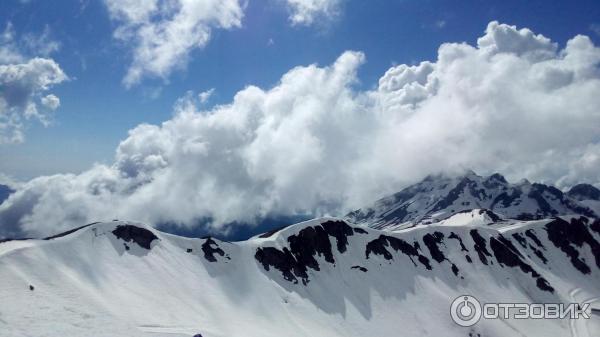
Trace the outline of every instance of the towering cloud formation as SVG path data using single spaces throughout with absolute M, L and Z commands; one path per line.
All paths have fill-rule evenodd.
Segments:
M 177 103 L 175 116 L 161 125 L 141 125 L 133 129 L 118 147 L 114 164 L 110 166 L 99 165 L 81 174 L 41 177 L 28 182 L 0 206 L 0 228 L 7 234 L 39 235 L 101 219 L 124 218 L 153 223 L 169 222 L 190 225 L 209 218 L 215 228 L 234 221 L 247 222 L 269 214 L 291 214 L 299 212 L 334 213 L 362 205 L 433 172 L 472 168 L 479 172 L 500 171 L 512 178 L 524 177 L 567 185 L 577 181 L 600 182 L 600 128 L 600 51 L 586 36 L 575 36 L 562 50 L 544 36 L 493 21 L 475 47 L 465 43 L 448 43 L 440 46 L 437 60 L 413 66 L 401 65 L 391 68 L 382 77 L 376 90 L 360 91 L 355 89 L 356 71 L 366 58 L 361 52 L 345 52 L 331 65 L 297 67 L 284 74 L 277 85 L 267 90 L 251 86 L 237 93 L 231 103 L 200 111 L 191 94 Z
M 114 33 L 115 38 L 133 45 L 133 61 L 123 81 L 127 87 L 137 84 L 143 77 L 149 76 L 166 79 L 175 68 L 185 66 L 188 60 L 189 53 L 194 49 L 204 47 L 209 41 L 212 29 L 217 28 L 228 29 L 240 26 L 243 13 L 239 0 L 177 0 L 173 1 L 159 0 L 105 0 L 111 17 L 118 25 Z
M 60 101 L 58 97 L 52 94 L 45 94 L 53 86 L 67 80 L 67 76 L 54 60 L 44 57 L 29 57 L 28 54 L 45 56 L 58 49 L 58 43 L 48 39 L 48 28 L 41 37 L 30 34 L 24 36 L 21 42 L 17 41 L 10 22 L 0 36 L 0 145 L 7 143 L 19 143 L 25 141 L 24 131 L 27 120 L 37 120 L 45 125 L 49 124 L 48 114 L 60 106 Z

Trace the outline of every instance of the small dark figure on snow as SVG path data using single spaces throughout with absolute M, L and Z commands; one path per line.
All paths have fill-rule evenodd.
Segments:
M 29 289 L 32 291 L 34 291 L 34 289 L 35 289 L 33 285 L 29 285 Z

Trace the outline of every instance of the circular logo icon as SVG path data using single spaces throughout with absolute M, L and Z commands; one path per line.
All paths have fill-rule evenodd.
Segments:
M 475 298 L 469 295 L 463 295 L 458 297 L 453 301 L 451 305 L 450 312 L 452 318 L 454 322 L 461 326 L 466 327 L 472 326 L 477 323 L 480 319 L 482 315 L 482 310 L 480 302 Z

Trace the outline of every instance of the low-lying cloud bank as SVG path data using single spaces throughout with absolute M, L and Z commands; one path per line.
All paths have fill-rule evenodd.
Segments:
M 116 150 L 115 163 L 109 166 L 97 165 L 84 173 L 40 177 L 23 184 L 0 208 L 1 235 L 42 235 L 88 222 L 116 218 L 133 219 L 154 224 L 169 222 L 189 226 L 203 219 L 212 219 L 211 226 L 218 228 L 235 221 L 245 223 L 270 215 L 307 213 L 340 213 L 398 189 L 432 172 L 461 170 L 468 167 L 482 173 L 501 171 L 513 179 L 525 177 L 566 186 L 579 181 L 600 183 L 600 50 L 585 36 L 575 36 L 562 48 L 548 39 L 529 30 L 491 22 L 475 47 L 465 43 L 448 43 L 440 46 L 437 60 L 413 65 L 397 65 L 382 76 L 376 89 L 365 91 L 356 90 L 356 71 L 366 58 L 361 52 L 344 52 L 333 64 L 323 67 L 312 65 L 295 68 L 284 74 L 277 85 L 267 90 L 251 86 L 237 93 L 231 103 L 200 112 L 192 94 L 176 104 L 174 117 L 160 125 L 144 124 L 132 129 Z

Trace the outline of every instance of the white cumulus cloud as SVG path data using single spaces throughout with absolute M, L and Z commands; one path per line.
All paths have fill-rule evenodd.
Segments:
M 29 58 L 28 54 L 34 53 L 46 56 L 50 52 L 54 51 L 58 48 L 58 44 L 49 40 L 47 28 L 39 38 L 29 33 L 22 41 L 17 39 L 10 22 L 0 37 L 0 144 L 13 143 L 19 143 L 24 141 L 26 124 L 27 120 L 37 120 L 46 126 L 49 121 L 48 113 L 59 106 L 59 98 L 52 94 L 43 95 L 55 85 L 67 80 L 67 76 L 60 67 L 53 59 L 37 57 Z M 39 100 L 43 106 L 37 105 Z M 27 47 L 21 48 L 21 43 Z
M 60 105 L 60 100 L 56 95 L 50 94 L 41 98 L 41 101 L 42 105 L 52 110 L 53 110 L 57 109 Z
M 343 0 L 285 0 L 290 11 L 290 15 L 289 19 L 292 25 L 303 25 L 308 26 L 313 24 L 320 18 L 327 20 L 329 20 L 339 15 L 340 7 Z
M 144 124 L 132 129 L 116 150 L 115 161 L 110 165 L 98 165 L 79 175 L 57 175 L 37 178 L 22 184 L 14 195 L 0 206 L 0 235 L 43 235 L 92 221 L 122 218 L 157 224 L 166 222 L 190 226 L 202 220 L 211 219 L 211 226 L 218 229 L 231 222 L 249 222 L 267 215 L 309 213 L 318 214 L 339 214 L 401 188 L 431 173 L 472 168 L 480 173 L 503 172 L 511 179 L 526 179 L 555 183 L 562 187 L 578 182 L 600 183 L 600 95 L 600 50 L 586 36 L 574 36 L 561 50 L 546 38 L 523 29 L 492 22 L 477 45 L 447 43 L 440 46 L 436 60 L 415 65 L 397 65 L 383 74 L 376 89 L 363 91 L 356 88 L 357 70 L 366 58 L 361 52 L 345 52 L 329 66 L 308 65 L 290 69 L 273 88 L 248 87 L 237 93 L 231 102 L 206 110 L 196 104 L 197 95 L 187 95 L 176 104 L 174 117 L 160 125 Z
M 155 77 L 166 79 L 174 69 L 185 67 L 188 62 L 190 51 L 203 47 L 209 42 L 212 29 L 229 29 L 241 26 L 241 22 L 243 15 L 243 7 L 239 0 L 105 0 L 110 16 L 117 25 L 114 33 L 114 37 L 132 46 L 132 62 L 123 81 L 127 87 L 137 84 L 143 77 Z
M 198 94 L 198 96 L 200 103 L 204 104 L 205 103 L 212 97 L 216 89 L 212 88 L 211 89 L 204 91 Z

